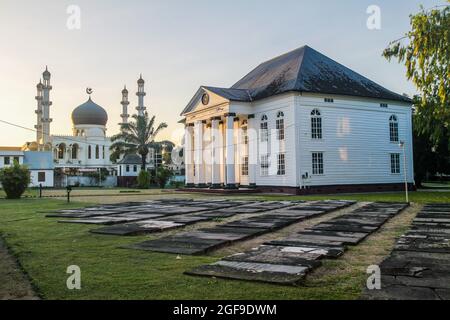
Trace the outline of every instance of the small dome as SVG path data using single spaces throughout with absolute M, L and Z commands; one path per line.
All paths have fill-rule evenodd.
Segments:
M 43 89 L 43 85 L 41 81 L 37 84 L 37 88 L 39 89 Z
M 139 80 L 136 82 L 139 84 L 144 84 L 145 82 L 142 77 L 142 75 L 141 73 Z
M 106 112 L 102 107 L 95 103 L 89 97 L 89 100 L 81 105 L 74 109 L 72 113 L 72 121 L 74 125 L 100 125 L 105 126 L 108 120 L 108 116 Z
M 124 89 L 122 91 L 123 94 L 127 94 L 128 92 L 128 91 L 125 86 Z

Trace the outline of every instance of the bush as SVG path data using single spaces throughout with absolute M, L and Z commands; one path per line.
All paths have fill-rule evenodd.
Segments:
M 141 170 L 137 178 L 137 187 L 141 189 L 148 189 L 150 186 L 151 180 L 151 176 L 149 172 L 147 171 Z
M 173 175 L 173 171 L 167 168 L 161 167 L 157 169 L 156 176 L 156 181 L 160 188 L 164 188 L 169 180 Z
M 13 166 L 1 169 L 0 172 L 0 182 L 6 194 L 7 199 L 20 199 L 20 198 L 28 186 L 30 182 L 30 173 L 27 167 L 19 165 L 16 161 Z

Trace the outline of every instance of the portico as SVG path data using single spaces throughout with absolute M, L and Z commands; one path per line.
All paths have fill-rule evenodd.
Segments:
M 239 114 L 231 112 L 211 114 L 210 108 L 190 114 L 186 114 L 185 143 L 186 187 L 221 189 L 236 189 L 240 187 L 251 187 L 256 185 L 255 178 L 255 165 L 250 166 L 249 158 L 256 159 L 252 151 L 256 149 L 256 139 L 249 139 L 249 127 L 255 117 L 251 114 Z

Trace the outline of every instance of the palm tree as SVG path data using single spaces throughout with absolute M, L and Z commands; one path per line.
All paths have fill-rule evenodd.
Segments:
M 160 143 L 154 141 L 160 131 L 167 127 L 167 123 L 161 123 L 154 129 L 155 117 L 149 118 L 147 111 L 143 116 L 135 115 L 131 117 L 135 120 L 121 125 L 121 132 L 111 138 L 113 144 L 109 147 L 112 152 L 111 157 L 113 159 L 118 159 L 121 154 L 140 154 L 142 161 L 141 167 L 143 171 L 146 169 L 146 158 L 149 152 L 149 149 L 153 148 L 157 149 L 160 148 Z

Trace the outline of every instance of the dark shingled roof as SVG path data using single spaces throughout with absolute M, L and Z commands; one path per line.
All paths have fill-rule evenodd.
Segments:
M 406 102 L 412 102 L 409 98 L 390 91 L 370 80 L 346 67 L 338 63 L 308 46 L 305 46 L 277 57 L 261 64 L 230 88 L 233 90 L 239 89 L 248 91 L 253 100 L 261 99 L 285 92 L 293 91 L 354 96 L 391 100 Z
M 215 93 L 222 97 L 223 97 L 231 101 L 243 101 L 248 102 L 252 101 L 252 99 L 250 95 L 248 90 L 242 89 L 237 89 L 229 88 L 231 89 L 213 87 L 205 86 L 203 86 L 203 88 Z
M 142 160 L 140 156 L 135 154 L 126 154 L 122 160 L 117 163 L 119 164 L 141 164 L 142 162 Z

